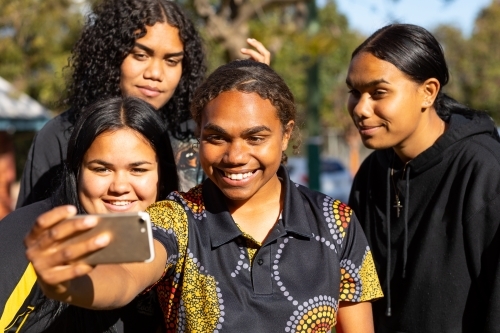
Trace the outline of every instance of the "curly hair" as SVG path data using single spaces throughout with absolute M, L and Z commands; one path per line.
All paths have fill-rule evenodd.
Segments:
M 96 5 L 88 16 L 80 37 L 73 48 L 68 67 L 71 71 L 67 92 L 67 98 L 62 102 L 70 106 L 70 122 L 75 123 L 80 114 L 82 109 L 100 99 L 121 96 L 120 83 L 120 68 L 123 61 L 133 48 L 136 40 L 146 35 L 146 26 L 152 26 L 156 23 L 167 23 L 179 30 L 179 36 L 184 48 L 184 56 L 182 62 L 182 76 L 173 96 L 164 106 L 159 109 L 169 131 L 177 139 L 184 140 L 194 136 L 189 128 L 180 127 L 182 123 L 190 119 L 189 105 L 195 90 L 202 82 L 206 73 L 205 56 L 202 40 L 191 21 L 175 2 L 166 0 L 103 0 Z
M 217 68 L 195 92 L 190 108 L 191 114 L 197 125 L 199 131 L 200 128 L 202 113 L 207 104 L 222 93 L 228 91 L 238 91 L 248 93 L 256 93 L 263 99 L 268 99 L 275 108 L 284 131 L 289 121 L 295 121 L 296 117 L 296 108 L 293 95 L 289 88 L 281 77 L 272 69 L 268 65 L 248 59 L 246 60 L 236 60 Z M 296 137 L 296 127 L 294 126 L 292 133 Z M 283 154 L 282 162 L 286 162 L 286 155 Z M 298 145 L 292 148 L 297 149 Z

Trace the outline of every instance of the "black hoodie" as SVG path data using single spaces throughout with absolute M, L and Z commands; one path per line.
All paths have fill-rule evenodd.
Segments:
M 392 149 L 374 151 L 363 163 L 355 178 L 349 202 L 359 219 L 368 239 L 383 289 L 385 298 L 373 304 L 376 332 L 500 332 L 500 138 L 491 119 L 483 113 L 472 113 L 468 115 L 453 114 L 450 118 L 448 131 L 429 148 L 404 166 Z M 397 193 L 402 205 L 399 218 L 394 204 Z

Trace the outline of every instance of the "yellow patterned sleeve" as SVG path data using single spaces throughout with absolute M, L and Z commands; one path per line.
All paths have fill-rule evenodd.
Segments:
M 374 263 L 371 251 L 367 250 L 366 254 L 359 272 L 361 281 L 362 288 L 361 297 L 360 301 L 367 301 L 374 300 L 380 298 L 384 296 L 380 284 Z

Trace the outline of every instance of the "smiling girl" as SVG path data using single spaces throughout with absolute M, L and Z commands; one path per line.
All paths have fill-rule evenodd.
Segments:
M 78 230 L 90 228 L 96 223 L 91 219 L 69 222 L 63 220 L 75 213 L 67 206 L 57 208 L 41 216 L 26 239 L 27 253 L 40 277 L 42 288 L 48 297 L 90 308 L 112 308 L 128 302 L 145 289 L 155 287 L 164 313 L 167 332 L 279 332 L 331 331 L 337 325 L 337 332 L 373 332 L 370 301 L 382 296 L 369 248 L 355 216 L 350 208 L 339 201 L 291 182 L 285 168 L 280 165 L 294 128 L 295 110 L 293 96 L 283 80 L 269 66 L 252 61 L 235 61 L 217 69 L 197 91 L 191 110 L 199 129 L 201 164 L 209 179 L 187 192 L 172 192 L 168 200 L 156 203 L 148 209 L 155 226 L 154 231 L 156 256 L 152 263 L 90 266 L 67 263 L 72 258 L 104 246 L 110 241 L 103 234 L 90 241 L 71 246 L 62 251 L 60 243 Z
M 160 312 L 153 292 L 136 299 L 127 307 L 113 311 L 91 311 L 46 300 L 37 284 L 37 277 L 32 265 L 25 259 L 23 239 L 39 215 L 59 205 L 70 204 L 81 214 L 95 214 L 142 211 L 160 198 L 164 198 L 172 191 L 178 189 L 178 181 L 173 153 L 168 136 L 155 109 L 143 100 L 131 97 L 125 98 L 118 97 L 97 102 L 86 109 L 85 117 L 78 119 L 68 144 L 68 155 L 63 173 L 59 178 L 59 189 L 48 199 L 18 209 L 4 218 L 0 224 L 0 267 L 6 268 L 2 273 L 0 288 L 0 332 L 57 332 L 88 333 L 115 332 L 115 324 L 121 317 L 126 331 L 155 332 Z
M 346 80 L 349 90 L 348 109 L 365 146 L 375 150 L 362 164 L 354 180 L 349 203 L 356 212 L 370 244 L 386 298 L 373 306 L 376 332 L 497 332 L 500 326 L 500 277 L 499 273 L 500 243 L 500 138 L 490 117 L 485 113 L 470 109 L 444 94 L 443 87 L 448 83 L 449 75 L 442 48 L 434 37 L 422 27 L 406 24 L 395 24 L 379 29 L 353 52 Z

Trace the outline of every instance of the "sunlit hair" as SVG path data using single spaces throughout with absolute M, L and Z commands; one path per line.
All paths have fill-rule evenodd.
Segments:
M 224 92 L 231 91 L 238 91 L 246 93 L 256 93 L 263 99 L 268 99 L 275 108 L 283 130 L 291 120 L 295 121 L 296 117 L 296 109 L 293 95 L 289 88 L 281 77 L 267 65 L 262 63 L 251 60 L 237 60 L 221 66 L 213 72 L 201 86 L 197 90 L 193 98 L 191 106 L 191 114 L 200 129 L 202 113 L 208 103 Z M 286 155 L 283 155 L 284 161 L 286 161 Z
M 433 35 L 428 31 L 422 27 L 410 24 L 392 24 L 381 28 L 375 32 L 353 51 L 352 59 L 358 54 L 364 52 L 369 53 L 378 58 L 392 64 L 416 83 L 422 83 L 431 78 L 435 78 L 440 82 L 441 88 L 435 101 L 434 106 L 438 114 L 444 117 L 449 116 L 452 112 L 459 113 L 467 113 L 473 111 L 442 92 L 442 88 L 448 83 L 449 77 L 449 73 L 442 47 Z
M 159 110 L 171 134 L 177 138 L 184 139 L 192 136 L 192 131 L 180 125 L 190 118 L 189 105 L 194 91 L 202 81 L 206 72 L 205 61 L 205 56 L 201 39 L 190 20 L 174 1 L 164 0 L 105 0 L 99 1 L 87 18 L 80 37 L 73 49 L 68 66 L 71 72 L 71 77 L 68 85 L 67 98 L 63 101 L 71 107 L 71 115 L 70 119 L 73 123 L 79 117 L 82 109 L 101 98 L 121 96 L 120 83 L 120 68 L 123 61 L 133 48 L 136 40 L 146 35 L 146 26 L 152 26 L 156 23 L 167 23 L 179 30 L 179 35 L 184 47 L 184 56 L 182 62 L 182 77 L 172 98 Z
M 64 166 L 61 185 L 52 200 L 54 205 L 71 204 L 76 206 L 80 212 L 84 212 L 79 202 L 78 195 L 78 179 L 81 169 L 84 156 L 96 138 L 104 132 L 125 129 L 130 129 L 138 133 L 149 143 L 156 154 L 158 160 L 159 182 L 160 186 L 157 199 L 165 199 L 170 192 L 178 189 L 178 178 L 174 156 L 168 134 L 165 129 L 157 112 L 150 104 L 136 97 L 117 97 L 98 101 L 82 111 L 82 115 L 76 123 L 68 144 L 67 159 Z

